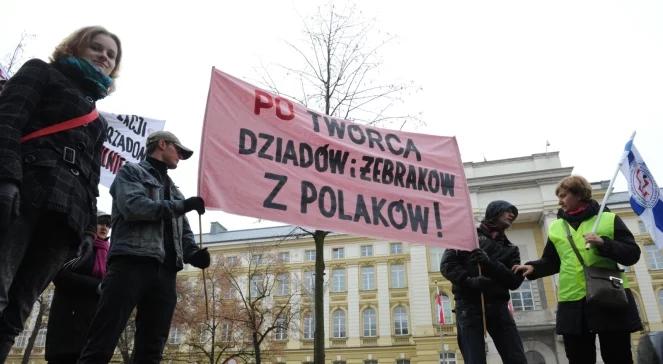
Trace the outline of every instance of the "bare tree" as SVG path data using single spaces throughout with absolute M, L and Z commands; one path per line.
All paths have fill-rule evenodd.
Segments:
M 263 356 L 275 356 L 281 352 L 289 331 L 296 326 L 294 320 L 298 315 L 298 309 L 295 304 L 295 300 L 300 294 L 299 285 L 291 284 L 291 277 L 285 266 L 273 252 L 252 247 L 243 257 L 244 263 L 241 268 L 228 271 L 228 276 L 231 286 L 238 296 L 240 305 L 240 314 L 239 319 L 247 334 L 251 337 L 252 352 L 255 364 L 260 364 Z
M 184 354 L 181 348 L 174 359 L 173 354 L 167 358 L 172 360 L 182 358 L 182 354 L 192 360 L 204 358 L 204 362 L 211 364 L 225 363 L 233 358 L 249 359 L 251 348 L 244 338 L 244 328 L 241 324 L 243 320 L 241 316 L 239 297 L 233 293 L 234 289 L 230 283 L 228 272 L 234 272 L 237 267 L 238 263 L 224 259 L 220 257 L 215 257 L 214 261 L 206 271 L 205 277 L 208 297 L 206 299 L 201 280 L 194 278 L 179 279 L 177 283 L 178 303 L 173 318 L 173 326 L 185 332 L 186 339 L 182 344 L 187 348 Z
M 37 309 L 32 330 L 25 348 L 21 362 L 21 364 L 26 364 L 30 363 L 30 359 L 34 345 L 41 329 L 45 328 L 47 321 L 47 314 L 49 312 L 53 289 L 50 285 L 40 296 L 35 304 Z
M 134 310 L 131 315 L 129 319 L 125 328 L 121 334 L 118 340 L 117 348 L 120 352 L 123 364 L 132 364 L 133 360 L 132 356 L 133 350 L 134 338 L 136 330 L 135 319 L 136 311 Z
M 363 19 L 355 6 L 339 9 L 331 2 L 319 8 L 317 14 L 304 21 L 304 34 L 306 39 L 303 47 L 290 43 L 290 47 L 302 58 L 302 67 L 281 66 L 286 73 L 286 79 L 295 80 L 296 85 L 290 84 L 292 91 L 286 91 L 284 87 L 278 87 L 269 71 L 264 70 L 262 81 L 274 92 L 291 98 L 312 109 L 324 110 L 327 115 L 369 124 L 400 124 L 401 130 L 407 121 L 421 122 L 419 116 L 396 111 L 396 106 L 401 103 L 408 92 L 417 90 L 414 85 L 406 83 L 392 83 L 380 81 L 379 73 L 382 62 L 379 56 L 379 50 L 394 38 L 386 34 L 377 41 L 372 37 L 376 30 L 374 21 Z M 315 276 L 315 315 L 314 364 L 324 364 L 324 335 L 323 288 L 325 266 L 323 252 L 324 241 L 328 232 L 317 230 L 311 233 L 315 241 L 316 253 Z
M 299 292 L 298 285 L 292 285 L 290 275 L 285 266 L 271 250 L 252 248 L 241 256 L 224 257 L 216 256 L 213 263 L 206 271 L 207 303 L 199 280 L 190 280 L 178 282 L 178 304 L 172 324 L 187 333 L 182 347 L 186 347 L 189 361 L 203 356 L 205 362 L 211 364 L 223 364 L 234 358 L 253 363 L 260 364 L 263 357 L 278 355 L 282 349 L 294 324 L 293 320 L 296 316 L 297 309 L 293 303 Z
M 17 69 L 22 65 L 24 57 L 24 53 L 26 45 L 28 40 L 34 38 L 34 34 L 23 32 L 20 37 L 20 39 L 13 51 L 9 53 L 5 56 L 4 69 L 9 77 L 14 74 Z

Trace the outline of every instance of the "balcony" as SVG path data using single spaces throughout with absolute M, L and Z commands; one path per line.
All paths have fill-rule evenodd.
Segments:
M 361 346 L 377 346 L 377 343 L 378 337 L 361 337 Z

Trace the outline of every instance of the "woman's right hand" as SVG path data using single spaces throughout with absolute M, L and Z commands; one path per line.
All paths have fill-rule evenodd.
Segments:
M 516 274 L 520 274 L 525 277 L 526 277 L 534 272 L 534 267 L 531 265 L 523 264 L 525 265 L 514 265 L 512 268 L 512 272 Z

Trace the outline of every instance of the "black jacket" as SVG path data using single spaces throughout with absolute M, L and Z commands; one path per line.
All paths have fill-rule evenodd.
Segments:
M 65 358 L 78 357 L 86 341 L 88 328 L 95 314 L 98 300 L 97 288 L 102 280 L 91 275 L 96 254 L 96 248 L 91 253 L 81 258 L 83 262 L 75 269 L 62 269 L 57 275 L 53 282 L 55 286 L 54 296 L 51 305 L 48 322 L 46 344 L 46 359 L 50 361 Z
M 626 312 L 618 313 L 588 307 L 584 300 L 568 302 L 559 302 L 557 313 L 557 325 L 556 329 L 558 334 L 571 334 L 576 335 L 588 330 L 594 332 L 622 331 L 633 332 L 643 329 L 634 298 L 631 290 L 627 288 L 626 293 L 630 303 L 629 308 Z M 638 262 L 640 255 L 640 249 L 631 233 L 619 216 L 615 216 L 614 225 L 614 239 L 603 236 L 604 244 L 597 248 L 599 255 L 609 258 L 622 265 L 629 266 Z M 554 244 L 548 239 L 541 258 L 538 260 L 525 263 L 534 266 L 534 272 L 527 277 L 532 280 L 558 273 L 560 269 L 560 258 Z M 584 221 L 591 218 L 597 214 L 599 209 L 598 203 L 592 200 L 585 213 L 577 216 L 568 216 L 561 208 L 558 212 L 558 218 L 565 219 L 575 230 Z
M 32 59 L 24 64 L 19 70 L 5 85 L 0 95 L 0 180 L 16 183 L 20 189 L 22 206 L 48 210 L 65 214 L 72 229 L 80 234 L 84 231 L 95 232 L 96 198 L 98 194 L 101 149 L 106 135 L 106 122 L 101 116 L 90 124 L 54 134 L 34 139 L 23 144 L 19 141 L 21 137 L 39 129 L 89 113 L 95 106 L 95 101 L 84 85 L 62 73 L 56 66 L 37 59 Z
M 482 275 L 491 279 L 494 283 L 491 287 L 483 292 L 486 303 L 507 302 L 510 298 L 509 290 L 517 289 L 523 281 L 522 276 L 513 274 L 511 270 L 512 265 L 520 264 L 519 249 L 503 235 L 501 240 L 493 240 L 485 228 L 481 227 L 477 229 L 480 246 L 491 259 L 492 264 L 482 267 Z M 447 249 L 443 256 L 440 267 L 441 274 L 452 283 L 452 290 L 456 301 L 475 303 L 480 303 L 480 291 L 467 286 L 465 281 L 469 277 L 474 277 L 479 275 L 477 264 L 469 262 L 470 252 L 451 249 Z

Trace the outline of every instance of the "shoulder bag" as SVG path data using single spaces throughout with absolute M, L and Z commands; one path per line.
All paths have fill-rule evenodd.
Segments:
M 586 301 L 588 305 L 600 308 L 614 310 L 622 310 L 628 307 L 629 303 L 623 285 L 622 270 L 587 266 L 579 252 L 573 240 L 568 223 L 564 221 L 564 227 L 566 231 L 568 240 L 576 256 L 583 267 L 586 284 Z

